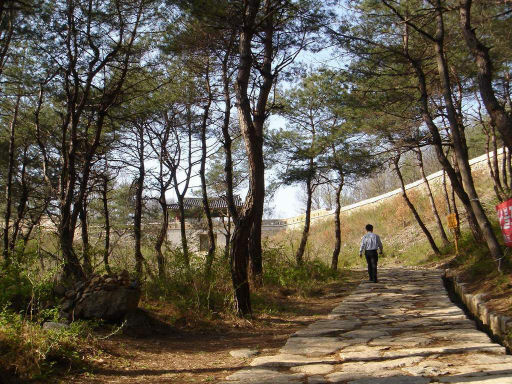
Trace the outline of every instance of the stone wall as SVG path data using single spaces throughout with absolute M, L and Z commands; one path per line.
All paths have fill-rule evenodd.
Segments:
M 492 312 L 485 303 L 485 294 L 474 294 L 468 293 L 465 287 L 465 283 L 460 281 L 457 275 L 452 274 L 450 270 L 446 269 L 444 276 L 450 286 L 447 288 L 451 289 L 458 299 L 482 326 L 494 336 L 501 343 L 510 350 L 512 350 L 512 318 Z

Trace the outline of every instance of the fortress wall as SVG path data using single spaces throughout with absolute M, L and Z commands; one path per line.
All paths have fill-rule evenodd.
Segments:
M 390 200 L 402 194 L 401 187 L 390 192 L 364 200 L 358 202 L 341 208 L 341 213 L 350 215 L 358 210 L 372 208 Z M 291 218 L 281 219 L 282 223 L 281 230 L 292 230 L 302 228 L 305 218 L 305 213 Z M 473 172 L 487 169 L 487 153 L 469 161 Z M 334 210 L 330 211 L 323 209 L 312 211 L 311 222 L 327 220 L 333 217 L 335 213 Z M 441 188 L 443 181 L 443 171 L 438 171 L 426 177 L 432 189 Z M 405 186 L 406 190 L 421 192 L 426 188 L 422 179 L 409 184 Z M 498 159 L 501 159 L 503 155 L 503 148 L 498 149 Z M 491 160 L 494 156 L 493 151 L 489 153 Z M 449 177 L 446 176 L 447 184 L 450 185 Z

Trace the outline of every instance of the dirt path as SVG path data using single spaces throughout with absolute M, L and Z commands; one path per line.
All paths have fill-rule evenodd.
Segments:
M 228 376 L 224 383 L 235 384 L 249 383 L 268 384 L 287 383 L 291 384 L 336 383 L 361 384 L 416 384 L 439 383 L 512 384 L 512 356 L 506 355 L 503 347 L 492 342 L 486 334 L 477 330 L 474 322 L 468 319 L 460 308 L 451 303 L 443 286 L 440 270 L 409 270 L 402 268 L 381 271 L 379 283 L 364 283 L 333 310 L 328 319 L 318 321 L 295 333 L 274 356 L 258 356 L 248 366 Z
M 280 308 L 276 313 L 265 311 L 257 315 L 255 319 L 250 321 L 232 320 L 214 322 L 200 330 L 194 329 L 183 329 L 171 337 L 138 339 L 121 336 L 115 336 L 100 343 L 102 352 L 94 359 L 92 368 L 85 372 L 65 377 L 61 381 L 81 384 L 92 383 L 218 383 L 227 376 L 248 365 L 251 359 L 232 357 L 229 352 L 236 349 L 249 348 L 258 350 L 261 356 L 275 355 L 291 334 L 306 327 L 316 321 L 327 318 L 332 309 L 356 288 L 365 275 L 363 271 L 352 271 L 344 282 L 324 286 L 322 296 L 310 298 L 290 296 L 286 297 L 279 293 L 269 294 L 269 308 Z

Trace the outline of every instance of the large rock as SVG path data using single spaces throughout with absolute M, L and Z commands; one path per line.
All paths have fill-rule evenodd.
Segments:
M 110 321 L 120 321 L 124 319 L 127 314 L 137 309 L 141 293 L 138 284 L 134 281 L 130 281 L 129 277 L 126 273 L 122 273 L 118 276 L 100 276 L 96 275 L 84 281 L 80 281 L 74 284 L 73 288 L 67 291 L 61 305 L 62 315 L 69 320 L 80 319 L 100 319 Z
M 140 296 L 140 290 L 135 288 L 119 286 L 109 289 L 111 290 L 102 289 L 95 291 L 84 293 L 75 306 L 74 311 L 75 318 L 92 319 L 101 319 L 111 321 L 118 321 L 123 319 L 126 314 L 134 310 L 138 307 Z

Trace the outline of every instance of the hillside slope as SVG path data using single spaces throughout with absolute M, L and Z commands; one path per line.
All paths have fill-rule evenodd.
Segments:
M 341 213 L 342 230 L 342 248 L 340 256 L 340 267 L 363 267 L 363 261 L 359 259 L 358 252 L 360 239 L 365 232 L 364 228 L 366 224 L 370 223 L 374 225 L 376 233 L 380 235 L 383 241 L 385 250 L 384 255 L 381 259 L 381 265 L 397 264 L 408 265 L 418 265 L 437 261 L 424 235 L 400 193 L 391 196 L 387 195 L 375 202 L 363 205 L 350 210 L 346 210 Z M 331 215 L 325 219 L 313 222 L 306 252 L 305 258 L 319 258 L 326 262 L 330 262 L 334 244 L 334 219 Z M 454 253 L 454 245 L 443 249 L 425 188 L 421 181 L 414 183 L 407 193 L 444 254 L 449 255 Z M 498 232 L 497 219 L 494 207 L 497 203 L 485 160 L 473 164 L 473 172 L 481 201 L 488 212 L 489 217 Z M 298 244 L 302 231 L 299 225 L 294 228 L 278 233 L 269 240 L 271 244 L 281 246 L 285 253 L 291 257 Z M 442 177 L 435 177 L 428 180 L 433 190 L 437 208 L 444 223 L 448 210 L 442 187 Z M 461 215 L 463 237 L 466 237 L 467 227 L 463 215 Z M 457 200 L 458 212 L 462 212 L 462 205 Z M 453 242 L 453 234 L 449 232 L 449 237 Z

